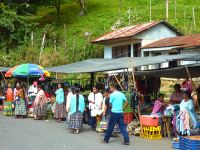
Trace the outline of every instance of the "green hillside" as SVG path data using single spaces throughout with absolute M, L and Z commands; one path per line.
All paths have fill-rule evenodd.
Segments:
M 37 13 L 33 15 L 29 15 L 23 16 L 28 24 L 31 23 L 36 23 L 35 27 L 32 29 L 34 37 L 34 42 L 31 46 L 31 38 L 30 31 L 26 36 L 25 41 L 11 49 L 9 54 L 6 54 L 5 50 L 1 47 L 0 66 L 11 66 L 16 64 L 28 62 L 31 63 L 38 63 L 43 35 L 46 33 L 44 48 L 42 52 L 40 64 L 44 66 L 52 66 L 64 64 L 95 57 L 103 57 L 103 46 L 91 45 L 89 41 L 102 34 L 112 29 L 131 24 L 137 24 L 143 22 L 147 22 L 150 20 L 149 9 L 149 0 L 86 0 L 86 16 L 79 16 L 80 7 L 76 0 L 64 0 L 61 5 L 60 24 L 57 23 L 57 16 L 56 9 L 46 4 L 42 5 L 30 4 L 36 6 Z M 175 6 L 174 4 L 175 0 L 170 0 L 169 9 L 169 22 L 185 34 L 200 33 L 200 0 L 176 0 L 176 19 L 175 16 Z M 152 20 L 165 20 L 165 0 L 152 0 Z M 194 6 L 195 22 L 194 26 L 193 13 L 193 8 Z M 2 23 L 0 19 L 0 21 L 0 26 Z M 65 24 L 66 28 L 63 28 Z

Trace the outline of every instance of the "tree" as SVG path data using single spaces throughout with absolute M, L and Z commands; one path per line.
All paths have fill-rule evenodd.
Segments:
M 51 0 L 51 5 L 56 8 L 57 14 L 57 21 L 59 25 L 60 22 L 60 14 L 61 4 L 63 0 Z
M 16 15 L 16 13 L 8 8 L 8 7 L 2 5 L 0 8 L 1 11 L 0 16 L 0 49 L 4 49 L 8 55 L 9 53 L 9 51 L 14 48 L 23 43 L 26 39 L 27 34 L 29 34 L 30 33 L 32 28 L 32 24 L 28 24 L 25 19 L 21 16 Z

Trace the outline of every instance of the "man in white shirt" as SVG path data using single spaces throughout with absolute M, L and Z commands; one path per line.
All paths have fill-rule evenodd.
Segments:
M 38 92 L 37 85 L 38 85 L 36 81 L 34 81 L 32 85 L 30 87 L 28 91 L 28 95 L 30 99 L 30 103 L 34 103 L 32 102 L 34 101 L 36 96 Z
M 98 114 L 99 116 L 102 110 L 103 95 L 99 92 L 99 90 L 97 86 L 94 86 L 93 88 L 93 92 L 90 93 L 88 97 L 89 105 L 90 114 L 89 117 L 89 124 L 94 131 L 96 130 L 96 117 Z

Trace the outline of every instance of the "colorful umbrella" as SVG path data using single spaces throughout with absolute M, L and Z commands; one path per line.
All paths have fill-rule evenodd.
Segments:
M 11 68 L 6 72 L 5 76 L 8 77 L 12 77 L 10 76 L 17 77 L 36 77 L 40 76 L 49 77 L 50 75 L 50 73 L 42 67 L 38 65 L 34 64 L 22 64 Z

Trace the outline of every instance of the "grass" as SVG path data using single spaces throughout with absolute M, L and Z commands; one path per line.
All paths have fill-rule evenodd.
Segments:
M 47 66 L 52 66 L 64 64 L 95 57 L 103 57 L 103 46 L 96 45 L 92 45 L 89 41 L 111 30 L 111 28 L 119 19 L 121 22 L 121 26 L 125 26 L 131 24 L 136 24 L 149 21 L 149 0 L 121 0 L 121 4 L 119 0 L 87 0 L 86 6 L 87 8 L 87 12 L 85 16 L 79 16 L 80 7 L 76 0 L 67 0 L 62 4 L 61 9 L 60 24 L 56 25 L 57 19 L 56 9 L 48 6 L 37 6 L 38 11 L 36 15 L 27 17 L 30 22 L 35 22 L 39 24 L 37 29 L 35 31 L 36 36 L 35 47 L 31 49 L 30 45 L 23 45 L 21 49 L 30 49 L 39 53 L 43 31 L 43 28 L 48 24 L 55 26 L 54 32 L 56 33 L 58 39 L 57 44 L 58 51 L 54 53 L 53 46 L 51 39 L 52 33 L 48 33 L 50 34 L 46 41 L 50 41 L 45 46 L 44 52 L 43 54 L 42 65 Z M 177 15 L 175 19 L 174 12 L 174 0 L 171 0 L 169 6 L 169 22 L 185 34 L 198 33 L 200 32 L 200 0 L 186 0 L 177 0 Z M 165 0 L 152 0 L 152 20 L 161 20 L 165 19 Z M 9 64 L 15 64 L 27 62 L 32 62 L 34 59 L 27 57 L 27 59 L 21 59 Z M 196 25 L 193 25 L 192 12 L 192 7 L 195 7 L 195 11 Z M 64 40 L 65 36 L 67 40 L 67 51 L 64 51 Z M 12 55 L 18 58 L 21 53 L 14 51 Z M 64 23 L 67 28 L 66 34 L 64 34 Z M 86 32 L 91 34 L 91 36 L 85 36 Z M 52 54 L 56 54 L 55 57 L 51 58 Z M 129 15 L 132 19 L 128 20 Z M 127 12 L 130 10 L 130 13 Z

